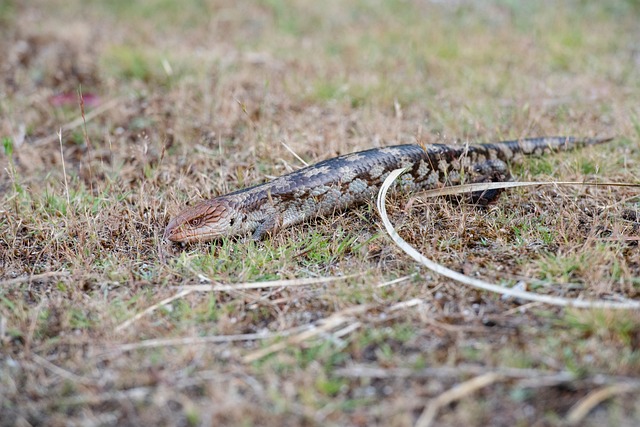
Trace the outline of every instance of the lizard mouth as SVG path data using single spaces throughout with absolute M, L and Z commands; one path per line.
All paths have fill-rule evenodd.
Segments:
M 229 233 L 230 232 L 229 215 L 229 209 L 225 201 L 220 199 L 212 199 L 200 203 L 194 206 L 187 208 L 170 221 L 165 230 L 163 238 L 170 241 L 186 243 L 211 240 Z
M 210 240 L 218 236 L 217 234 L 204 228 L 196 230 L 189 229 L 184 223 L 180 224 L 174 218 L 168 224 L 163 235 L 163 238 L 172 242 L 179 243 L 190 243 Z

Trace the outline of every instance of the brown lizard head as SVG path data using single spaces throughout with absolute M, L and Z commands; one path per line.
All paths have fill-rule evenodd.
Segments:
M 164 238 L 174 242 L 185 242 L 206 241 L 227 235 L 231 226 L 232 219 L 231 208 L 223 196 L 217 198 L 205 201 L 184 210 L 169 222 L 164 234 Z

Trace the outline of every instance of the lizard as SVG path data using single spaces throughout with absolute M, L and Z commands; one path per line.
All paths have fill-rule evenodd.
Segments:
M 539 155 L 607 142 L 613 138 L 581 138 L 556 136 L 513 140 L 482 144 L 431 144 L 427 145 L 409 144 L 375 148 L 331 158 L 255 186 L 203 201 L 182 211 L 169 222 L 163 235 L 164 239 L 183 243 L 214 240 L 226 236 L 239 236 L 251 233 L 253 239 L 259 240 L 282 229 L 315 217 L 324 216 L 372 200 L 389 173 L 395 169 L 408 168 L 399 180 L 401 191 L 409 192 L 467 183 L 504 181 L 509 178 L 507 163 L 517 160 L 521 155 Z M 496 197 L 498 193 L 485 197 L 485 203 Z

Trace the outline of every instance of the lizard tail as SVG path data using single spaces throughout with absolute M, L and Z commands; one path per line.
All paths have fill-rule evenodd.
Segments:
M 558 136 L 552 137 L 528 138 L 523 139 L 507 141 L 491 144 L 482 144 L 490 146 L 500 153 L 507 160 L 519 153 L 526 155 L 542 155 L 546 153 L 571 150 L 585 146 L 594 145 L 605 143 L 615 138 L 611 137 L 589 138 L 582 138 Z

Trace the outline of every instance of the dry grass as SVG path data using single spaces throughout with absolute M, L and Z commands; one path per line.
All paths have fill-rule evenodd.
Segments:
M 185 1 L 105 2 L 8 0 L 0 4 L 0 138 L 0 421 L 1 425 L 415 425 L 560 425 L 566 421 L 594 425 L 636 425 L 640 420 L 637 395 L 640 378 L 640 314 L 636 311 L 585 311 L 528 303 L 466 288 L 420 268 L 386 237 L 373 205 L 291 229 L 261 243 L 232 240 L 182 247 L 164 245 L 160 237 L 169 218 L 186 203 L 256 183 L 296 168 L 300 163 L 282 143 L 310 163 L 342 153 L 394 143 L 476 141 L 551 134 L 618 135 L 612 144 L 513 165 L 519 180 L 600 180 L 637 183 L 640 166 L 640 55 L 637 48 L 638 2 L 512 2 L 324 1 Z M 513 189 L 485 210 L 433 198 L 406 211 L 389 205 L 389 213 L 404 239 L 436 261 L 456 271 L 511 286 L 527 278 L 530 291 L 567 298 L 638 299 L 640 280 L 640 209 L 637 188 L 556 188 Z M 231 284 L 349 275 L 354 277 L 318 284 L 254 287 Z M 76 99 L 79 89 L 85 98 L 82 109 Z

